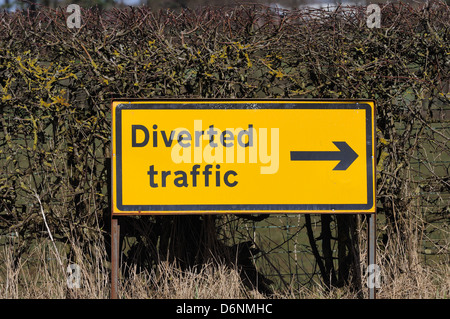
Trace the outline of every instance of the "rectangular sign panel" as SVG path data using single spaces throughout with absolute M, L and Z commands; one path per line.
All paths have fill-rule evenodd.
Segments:
M 112 193 L 114 215 L 129 214 L 258 213 L 375 213 L 375 207 L 375 152 L 374 133 L 375 103 L 371 101 L 235 100 L 226 101 L 218 100 L 178 101 L 168 100 L 115 100 L 112 105 Z

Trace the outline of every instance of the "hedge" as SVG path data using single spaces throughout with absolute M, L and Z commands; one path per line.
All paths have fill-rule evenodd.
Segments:
M 412 6 L 401 4 L 381 5 L 381 28 L 367 27 L 366 7 L 340 7 L 336 10 L 308 9 L 278 12 L 260 5 L 175 11 L 171 10 L 152 11 L 145 7 L 108 10 L 82 9 L 82 28 L 67 28 L 65 9 L 0 13 L 0 234 L 17 233 L 23 239 L 46 235 L 43 216 L 58 241 L 74 240 L 87 245 L 108 233 L 109 207 L 108 169 L 111 150 L 110 129 L 111 123 L 110 104 L 112 98 L 256 98 L 375 99 L 377 104 L 377 182 L 378 212 L 394 222 L 387 227 L 396 228 L 405 217 L 421 191 L 449 192 L 448 166 L 419 182 L 410 175 L 423 143 L 432 142 L 438 158 L 449 159 L 448 132 L 434 129 L 433 122 L 448 123 L 450 51 L 450 7 L 440 2 L 432 2 L 427 6 Z M 159 221 L 159 233 L 155 227 L 155 238 L 163 236 L 164 221 Z M 437 204 L 443 213 L 448 212 L 448 202 Z

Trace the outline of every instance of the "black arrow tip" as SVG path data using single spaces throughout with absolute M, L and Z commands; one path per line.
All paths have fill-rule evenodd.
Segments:
M 333 170 L 347 170 L 348 167 L 358 158 L 358 154 L 345 142 L 333 142 L 337 148 L 341 151 L 341 159 L 339 163 L 335 166 Z

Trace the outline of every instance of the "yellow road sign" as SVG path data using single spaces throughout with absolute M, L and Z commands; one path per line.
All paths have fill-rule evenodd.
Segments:
M 228 100 L 114 100 L 112 105 L 112 194 L 114 215 L 131 214 L 256 213 L 375 213 L 375 152 L 374 133 L 375 105 L 373 101 Z

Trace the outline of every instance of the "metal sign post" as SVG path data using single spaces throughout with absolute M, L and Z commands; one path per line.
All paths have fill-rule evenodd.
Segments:
M 376 264 L 376 213 L 374 214 L 368 214 L 368 263 L 369 267 L 367 268 L 373 271 L 379 271 L 375 268 Z M 376 299 L 376 285 L 370 280 L 368 279 L 369 299 Z M 377 274 L 372 274 L 369 271 L 369 275 L 379 275 Z
M 119 265 L 120 247 L 119 243 L 120 237 L 120 226 L 118 223 L 118 218 L 112 218 L 111 221 L 111 299 L 118 299 L 118 283 Z

